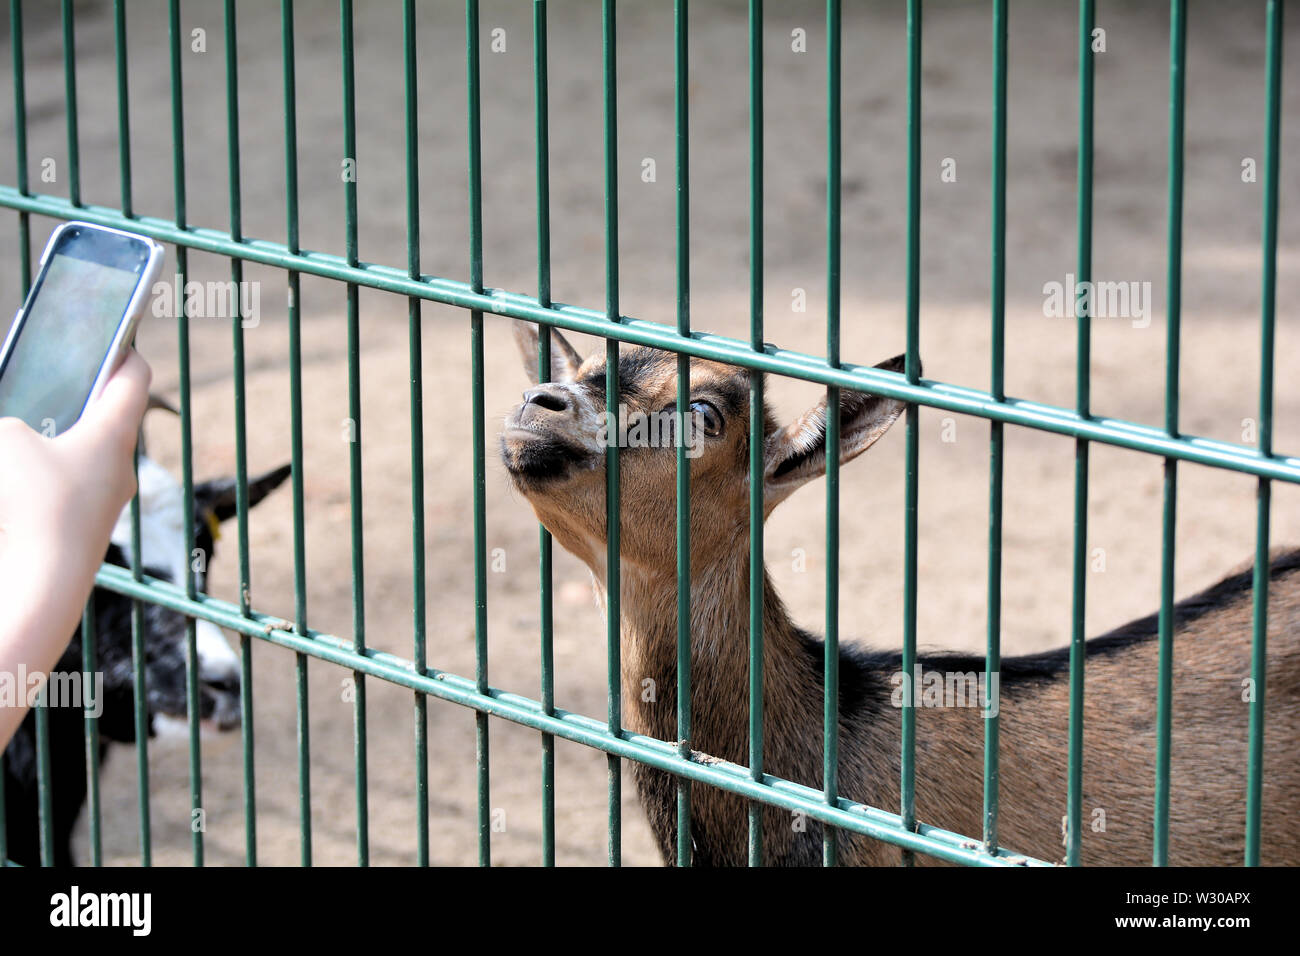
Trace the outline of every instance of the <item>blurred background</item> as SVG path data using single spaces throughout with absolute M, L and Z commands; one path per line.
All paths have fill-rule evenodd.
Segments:
M 1262 4 L 1191 3 L 1188 36 L 1181 416 L 1185 433 L 1251 445 L 1258 408 L 1262 181 L 1243 182 L 1243 160 L 1262 166 L 1265 112 Z M 1168 5 L 1112 1 L 1097 13 L 1107 46 L 1096 60 L 1094 278 L 1152 283 L 1151 322 L 1094 318 L 1091 385 L 1095 415 L 1163 424 L 1168 67 Z M 991 14 L 988 4 L 933 1 L 924 7 L 920 347 L 927 377 L 987 390 L 990 373 Z M 1044 315 L 1043 286 L 1076 271 L 1077 11 L 1069 4 L 1013 4 L 1010 20 L 1006 385 L 1008 395 L 1073 408 L 1075 322 Z M 843 15 L 843 360 L 870 365 L 904 350 L 906 181 L 904 4 L 849 3 Z M 788 349 L 825 352 L 825 12 L 818 3 L 771 3 L 765 21 L 765 338 Z M 693 327 L 744 338 L 749 322 L 747 4 L 698 0 L 690 10 Z M 672 3 L 619 4 L 618 64 L 621 303 L 624 314 L 669 324 L 675 320 Z M 460 674 L 474 673 L 469 313 L 423 305 L 429 664 Z M 407 658 L 413 653 L 406 299 L 363 289 L 360 295 L 367 643 Z M 983 649 L 986 606 L 988 423 L 921 408 L 918 638 L 924 648 Z M 604 249 L 600 6 L 595 2 L 551 0 L 549 33 L 553 299 L 603 309 Z M 345 287 L 304 276 L 302 302 L 308 621 L 313 628 L 351 637 Z M 531 4 L 483 0 L 481 15 L 484 283 L 532 295 L 537 283 Z M 1003 649 L 1012 653 L 1064 645 L 1070 629 L 1073 440 L 1015 427 L 1006 430 Z M 487 546 L 501 561 L 487 576 L 491 683 L 506 690 L 539 696 L 537 527 L 529 505 L 510 491 L 495 452 L 500 423 L 526 384 L 506 319 L 486 316 Z M 458 4 L 418 4 L 422 271 L 469 279 L 465 27 Z M 1096 444 L 1092 452 L 1087 627 L 1094 635 L 1158 607 L 1161 460 Z M 362 260 L 406 268 L 401 5 L 356 3 L 359 239 Z M 900 428 L 842 474 L 841 633 L 874 647 L 898 646 L 902 634 L 903 436 Z M 295 3 L 302 248 L 344 253 L 340 47 L 337 4 Z M 243 234 L 283 243 L 286 229 L 281 37 L 277 4 L 237 7 Z M 207 49 L 182 52 L 189 223 L 229 228 L 224 31 L 219 4 L 182 3 L 183 34 L 201 29 Z M 259 862 L 294 865 L 299 857 L 293 654 L 254 645 Z M 127 5 L 135 208 L 142 215 L 174 215 L 166 3 L 132 0 Z M 1253 554 L 1255 479 L 1186 464 L 1180 467 L 1177 595 L 1211 585 Z M 316 661 L 310 667 L 314 854 L 318 864 L 356 860 L 352 720 L 342 669 Z M 369 680 L 371 862 L 415 861 L 413 695 Z M 120 205 L 112 7 L 102 0 L 75 3 L 83 201 Z M 246 265 L 245 279 L 260 282 L 261 324 L 246 331 L 250 472 L 289 460 L 286 279 L 278 270 Z M 442 865 L 476 861 L 474 719 L 470 710 L 430 700 L 431 858 Z M 57 4 L 25 3 L 29 177 L 34 191 L 68 195 L 62 43 Z M 1297 300 L 1300 290 L 1300 126 L 1282 122 L 1275 448 L 1300 451 Z M 598 717 L 605 709 L 604 628 L 586 568 L 557 549 L 555 561 L 556 705 Z M 491 805 L 505 823 L 493 837 L 493 862 L 535 865 L 541 856 L 539 735 L 493 721 Z M 816 631 L 823 621 L 824 484 L 819 481 L 776 510 L 765 537 L 770 572 L 798 621 Z M 230 318 L 191 318 L 196 478 L 234 473 Z M 600 753 L 557 741 L 557 862 L 597 864 L 605 860 L 605 759 Z M 250 514 L 253 606 L 293 617 L 292 516 L 287 487 Z M 238 734 L 204 743 L 208 862 L 242 863 L 244 840 Z M 190 852 L 185 742 L 158 739 L 151 748 L 155 863 L 188 863 Z M 123 750 L 104 766 L 105 863 L 137 861 L 134 762 Z M 176 320 L 147 318 L 138 336 L 159 393 L 177 399 Z M 0 309 L 20 305 L 16 213 L 0 222 Z M 628 778 L 623 831 L 625 864 L 658 863 Z M 1273 541 L 1300 544 L 1298 489 L 1274 485 Z M 237 543 L 232 522 L 210 572 L 211 592 L 237 601 Z M 166 415 L 149 421 L 150 452 L 179 474 L 179 423 Z M 771 379 L 768 392 L 783 421 L 817 401 L 816 386 Z M 1300 38 L 1292 22 L 1285 38 L 1283 90 L 1299 88 Z M 227 281 L 228 260 L 192 253 L 190 279 Z M 12 142 L 12 76 L 2 70 L 0 120 Z M 0 183 L 15 184 L 14 150 L 0 148 Z M 33 218 L 34 251 L 56 223 Z M 53 160 L 54 182 L 40 181 L 43 160 Z M 601 342 L 570 336 L 585 355 Z

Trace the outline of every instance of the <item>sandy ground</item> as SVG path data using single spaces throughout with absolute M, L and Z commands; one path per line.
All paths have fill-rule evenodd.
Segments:
M 1261 184 L 1241 182 L 1242 158 L 1263 156 L 1263 15 L 1252 6 L 1195 4 L 1188 53 L 1181 421 L 1186 432 L 1237 442 L 1258 410 Z M 1108 51 L 1096 60 L 1095 276 L 1152 283 L 1154 303 L 1147 328 L 1119 318 L 1094 321 L 1092 394 L 1095 413 L 1159 425 L 1163 417 L 1168 22 L 1162 4 L 1112 4 L 1102 12 Z M 921 348 L 928 378 L 988 387 L 990 24 L 986 5 L 934 2 L 924 18 Z M 1042 285 L 1075 271 L 1075 20 L 1069 5 L 1020 5 L 1012 15 L 1007 262 L 1007 392 L 1066 407 L 1074 403 L 1074 323 L 1044 316 Z M 870 364 L 903 350 L 905 249 L 904 27 L 900 5 L 851 5 L 844 19 L 844 359 Z M 824 349 L 824 25 L 816 4 L 770 4 L 766 34 L 766 337 L 782 346 L 816 353 Z M 697 327 L 743 337 L 748 321 L 747 125 L 744 3 L 692 5 L 693 322 Z M 671 4 L 620 5 L 619 82 L 622 311 L 671 323 L 674 304 Z M 361 292 L 366 632 L 370 645 L 411 655 L 410 459 L 405 300 Z M 473 671 L 468 317 L 454 308 L 423 307 L 429 663 L 464 675 Z M 987 564 L 987 426 L 981 420 L 921 411 L 919 635 L 925 647 L 982 648 Z M 599 14 L 592 3 L 550 4 L 554 299 L 599 308 L 604 300 Z M 303 281 L 304 427 L 310 625 L 351 636 L 344 290 L 332 282 Z M 484 245 L 486 283 L 527 293 L 536 289 L 530 5 L 493 0 L 482 4 Z M 1009 652 L 1061 645 L 1070 627 L 1072 441 L 1014 428 L 1007 432 L 1004 627 Z M 463 24 L 455 4 L 420 5 L 421 262 L 426 273 L 465 279 L 469 275 Z M 1153 610 L 1158 602 L 1161 462 L 1145 455 L 1093 447 L 1087 625 L 1093 634 Z M 360 248 L 365 261 L 406 265 L 399 5 L 357 4 Z M 843 473 L 842 627 L 879 647 L 901 641 L 902 429 Z M 343 252 L 337 8 L 299 0 L 297 42 L 303 247 Z M 487 535 L 506 567 L 487 576 L 491 683 L 535 697 L 539 687 L 536 523 L 489 452 Z M 272 4 L 242 4 L 239 13 L 243 232 L 282 242 L 285 232 L 279 26 Z M 261 644 L 254 651 L 259 862 L 296 864 L 299 852 L 292 654 Z M 183 54 L 189 221 L 222 229 L 228 224 L 223 47 L 219 8 L 186 3 L 185 30 L 206 29 L 208 51 Z M 1178 593 L 1209 585 L 1252 553 L 1255 481 L 1221 470 L 1180 469 Z M 173 214 L 165 4 L 129 4 L 135 208 L 151 215 Z M 310 666 L 314 853 L 318 864 L 356 860 L 352 720 L 339 668 Z M 414 861 L 412 695 L 369 682 L 371 861 L 398 865 Z M 285 279 L 272 269 L 248 268 L 261 285 L 261 324 L 246 332 L 250 467 L 262 470 L 289 459 Z M 92 203 L 119 204 L 110 7 L 78 3 L 77 42 L 83 196 Z M 432 857 L 439 864 L 475 861 L 473 714 L 436 700 L 429 705 Z M 587 714 L 604 714 L 603 626 L 584 566 L 556 553 L 556 703 Z M 1300 251 L 1299 126 L 1283 123 L 1275 447 L 1300 448 L 1300 390 L 1295 373 Z M 493 722 L 491 804 L 506 824 L 493 838 L 493 862 L 530 865 L 540 859 L 540 746 L 536 733 Z M 781 507 L 768 524 L 767 556 L 775 581 L 799 620 L 817 629 L 822 619 L 824 488 L 820 481 Z M 201 478 L 234 470 L 230 321 L 192 320 L 196 472 Z M 37 189 L 67 193 L 59 24 L 50 9 L 27 10 L 29 163 L 52 157 L 58 179 Z M 604 861 L 604 757 L 561 741 L 557 748 L 558 862 Z M 290 495 L 281 491 L 252 514 L 253 604 L 266 612 L 293 616 Z M 242 863 L 244 839 L 237 735 L 204 744 L 208 862 Z M 185 748 L 162 739 L 150 747 L 155 861 L 186 862 L 189 844 Z M 525 383 L 505 321 L 486 318 L 486 416 L 490 443 Z M 124 750 L 105 768 L 106 860 L 137 860 L 134 763 Z M 175 323 L 150 320 L 139 335 L 160 392 L 177 396 Z M 624 862 L 657 862 L 629 783 L 624 804 Z M 1292 486 L 1274 490 L 1274 540 L 1300 542 L 1300 500 Z M 210 581 L 216 595 L 236 597 L 234 527 L 228 529 Z M 816 388 L 777 381 L 769 387 L 783 418 L 814 402 Z M 178 466 L 178 427 L 162 417 L 149 424 L 151 446 L 168 466 Z M 1300 34 L 1289 25 L 1284 88 L 1296 89 Z M 194 278 L 226 279 L 222 259 L 193 255 Z M 0 305 L 18 305 L 17 268 L 0 269 Z M 0 229 L 0 259 L 16 262 L 15 229 Z M 14 182 L 13 150 L 0 150 L 0 182 Z M 807 30 L 807 53 L 790 50 L 793 29 Z M 486 46 L 495 27 L 505 29 L 505 53 Z M 657 182 L 642 182 L 643 159 L 656 160 Z M 806 291 L 807 312 L 791 310 L 796 288 Z M 947 158 L 955 160 L 956 182 L 940 180 Z M 36 220 L 38 247 L 54 223 Z

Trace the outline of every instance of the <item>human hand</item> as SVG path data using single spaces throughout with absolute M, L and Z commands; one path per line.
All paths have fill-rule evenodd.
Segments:
M 57 574 L 70 593 L 84 589 L 81 600 L 87 596 L 96 569 L 103 559 L 113 527 L 121 511 L 136 491 L 132 454 L 147 401 L 151 372 L 144 360 L 132 349 L 96 400 L 88 406 L 79 421 L 63 434 L 48 439 L 14 418 L 0 419 L 0 566 L 20 567 Z

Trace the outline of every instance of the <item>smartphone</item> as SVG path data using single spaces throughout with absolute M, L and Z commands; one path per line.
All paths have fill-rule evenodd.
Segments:
M 79 419 L 87 405 L 96 398 L 131 346 L 137 325 L 162 266 L 164 250 L 160 244 L 139 235 L 72 220 L 57 227 L 41 255 L 39 272 L 22 307 L 16 314 L 0 351 L 0 417 L 15 416 L 48 437 L 63 433 Z

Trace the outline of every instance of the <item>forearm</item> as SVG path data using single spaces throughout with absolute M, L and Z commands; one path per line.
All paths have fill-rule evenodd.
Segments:
M 35 687 L 42 683 L 62 655 L 75 631 L 93 583 L 95 565 L 78 555 L 36 554 L 14 554 L 12 548 L 4 548 L 0 553 L 0 607 L 7 609 L 0 617 L 0 678 L 14 693 L 0 696 L 0 750 L 4 747 L 23 720 Z

